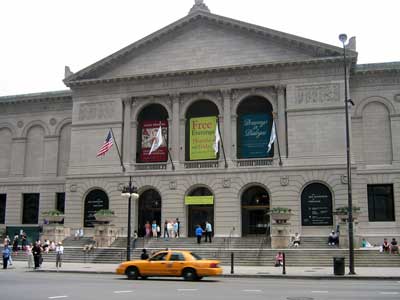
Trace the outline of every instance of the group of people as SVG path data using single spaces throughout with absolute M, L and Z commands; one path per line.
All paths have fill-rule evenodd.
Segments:
M 210 244 L 212 241 L 212 231 L 213 233 L 211 222 L 210 224 L 207 220 L 205 223 L 204 230 L 199 223 L 195 229 L 195 233 L 198 245 L 199 244 L 201 243 L 201 239 L 204 233 L 205 238 L 204 242 L 207 242 L 207 240 Z
M 64 250 L 61 242 L 57 243 L 53 241 L 45 240 L 43 243 L 39 240 L 33 243 L 28 243 L 26 234 L 24 232 L 19 235 L 15 235 L 12 244 L 8 234 L 3 243 L 4 245 L 2 253 L 3 263 L 3 269 L 7 269 L 7 267 L 12 265 L 12 255 L 17 255 L 19 250 L 23 251 L 27 255 L 28 268 L 40 269 L 43 260 L 42 253 L 47 253 L 50 251 L 54 251 L 56 254 L 56 267 L 57 269 L 61 267 L 62 257 Z M 22 244 L 21 248 L 19 245 L 19 238 L 21 238 Z
M 391 239 L 393 240 L 389 243 L 387 239 L 388 238 L 384 238 L 384 240 L 380 248 L 380 252 L 383 253 L 399 254 L 399 249 L 397 240 L 394 238 Z
M 170 238 L 179 238 L 180 236 L 180 222 L 178 217 L 174 221 L 166 219 L 164 223 L 163 230 L 163 238 L 167 240 Z M 146 222 L 144 227 L 145 231 L 145 237 L 148 238 L 160 238 L 161 236 L 161 225 L 157 224 L 156 220 L 153 220 L 151 225 L 149 221 Z

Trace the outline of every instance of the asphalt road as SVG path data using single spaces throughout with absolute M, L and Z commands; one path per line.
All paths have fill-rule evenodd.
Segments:
M 199 282 L 186 282 L 181 279 L 152 279 L 132 281 L 120 276 L 97 274 L 50 273 L 38 272 L 17 272 L 10 270 L 4 271 L 0 269 L 0 300 L 22 300 L 26 299 L 33 300 L 46 299 L 87 300 L 94 299 L 121 300 L 130 299 L 151 300 L 188 299 L 192 300 L 235 299 L 311 300 L 315 299 L 336 299 L 340 300 L 353 299 L 371 300 L 400 299 L 400 281 L 322 280 L 304 280 L 248 278 L 228 278 L 204 279 Z

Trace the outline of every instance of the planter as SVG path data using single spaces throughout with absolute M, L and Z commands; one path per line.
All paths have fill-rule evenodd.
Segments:
M 106 224 L 110 223 L 114 220 L 115 216 L 101 215 L 95 215 L 95 218 L 97 222 Z
M 289 219 L 290 219 L 291 215 L 291 213 L 277 212 L 272 212 L 271 211 L 270 216 L 276 223 L 277 224 L 286 224 Z
M 64 215 L 51 215 L 49 216 L 43 216 L 45 220 L 46 219 L 49 223 L 57 223 L 61 222 L 64 218 Z
M 336 214 L 340 220 L 342 222 L 347 223 L 348 221 L 348 214 L 346 213 L 336 213 Z M 357 220 L 359 216 L 360 212 L 356 211 L 358 212 L 353 212 L 353 221 L 357 221 Z

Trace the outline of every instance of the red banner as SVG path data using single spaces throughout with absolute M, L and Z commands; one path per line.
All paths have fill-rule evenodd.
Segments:
M 141 162 L 165 162 L 168 158 L 167 143 L 166 139 L 168 139 L 168 122 L 165 120 L 147 120 L 143 121 L 141 130 L 142 134 L 141 139 L 142 137 L 141 149 L 140 156 Z M 155 151 L 150 154 L 149 153 L 154 140 L 155 140 L 157 133 L 161 125 L 162 131 L 162 138 L 163 140 L 161 146 Z

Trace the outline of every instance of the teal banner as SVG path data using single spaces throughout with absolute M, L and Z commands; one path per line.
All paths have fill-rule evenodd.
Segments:
M 239 123 L 239 158 L 263 158 L 267 157 L 272 156 L 273 152 L 267 153 L 267 149 L 270 136 L 271 132 L 272 122 L 272 116 L 267 114 L 245 114 L 240 116 Z

